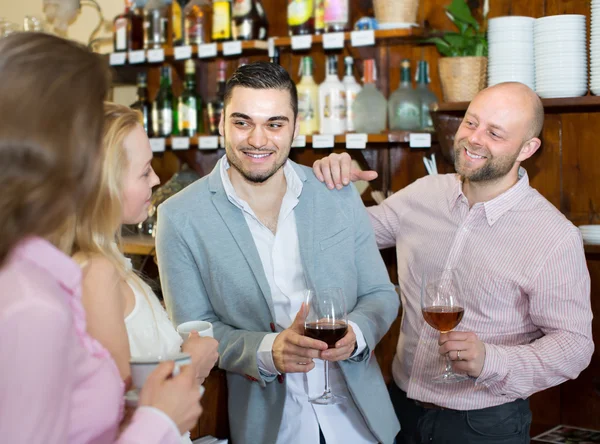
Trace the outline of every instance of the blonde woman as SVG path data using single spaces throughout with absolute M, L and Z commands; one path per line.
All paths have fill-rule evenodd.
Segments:
M 129 357 L 167 356 L 182 350 L 191 354 L 197 378 L 202 382 L 214 365 L 218 357 L 218 343 L 215 339 L 200 337 L 195 332 L 183 343 L 151 288 L 132 270 L 131 263 L 120 251 L 118 245 L 121 224 L 137 224 L 147 217 L 153 187 L 160 183 L 151 166 L 152 153 L 148 139 L 142 126 L 140 113 L 118 104 L 105 103 L 103 144 L 103 162 L 100 184 L 78 221 L 74 257 L 83 268 L 83 302 L 88 318 L 88 332 L 109 350 L 116 362 L 122 378 L 126 380 L 130 376 Z M 182 442 L 190 443 L 187 433 Z

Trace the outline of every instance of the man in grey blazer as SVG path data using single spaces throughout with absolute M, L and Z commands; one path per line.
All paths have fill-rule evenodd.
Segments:
M 231 435 L 233 444 L 392 443 L 399 426 L 373 350 L 398 314 L 399 302 L 376 245 L 366 210 L 353 186 L 331 193 L 308 169 L 288 160 L 291 144 L 298 132 L 298 102 L 296 88 L 286 71 L 278 65 L 260 62 L 239 67 L 227 84 L 220 130 L 225 139 L 226 154 L 211 173 L 163 203 L 158 209 L 157 255 L 166 306 L 175 325 L 192 319 L 213 322 L 214 336 L 220 343 L 220 367 L 227 372 Z M 348 333 L 330 349 L 326 343 L 303 336 L 304 300 L 307 289 L 343 288 L 348 314 Z M 329 360 L 332 391 L 347 398 L 342 404 L 322 406 L 309 403 L 309 398 L 323 391 L 322 359 Z

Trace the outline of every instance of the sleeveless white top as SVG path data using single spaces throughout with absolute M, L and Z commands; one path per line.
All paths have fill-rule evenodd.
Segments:
M 126 281 L 135 295 L 135 305 L 130 314 L 125 318 L 125 322 L 130 346 L 130 353 L 132 358 L 167 356 L 180 352 L 180 348 L 183 341 L 179 334 L 171 323 L 165 310 L 150 287 L 144 282 L 134 282 L 130 280 Z M 181 439 L 181 444 L 192 444 L 188 431 Z M 131 267 L 131 262 L 128 258 L 128 266 Z

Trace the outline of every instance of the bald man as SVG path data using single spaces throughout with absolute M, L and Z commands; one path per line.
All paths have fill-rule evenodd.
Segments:
M 594 349 L 591 327 L 590 281 L 579 230 L 530 185 L 527 172 L 519 165 L 538 151 L 544 116 L 542 103 L 535 93 L 521 83 L 504 83 L 483 90 L 472 100 L 455 137 L 454 148 L 455 174 L 427 176 L 402 189 L 377 206 L 368 208 L 379 248 L 396 247 L 403 312 L 400 337 L 393 363 L 394 380 L 388 388 L 402 428 L 397 443 L 528 443 L 531 417 L 528 401 L 529 395 L 577 377 L 588 365 Z M 420 299 L 421 281 L 439 269 L 454 270 L 461 288 L 460 301 L 465 316 L 453 332 L 441 334 L 423 320 Z M 315 175 L 331 188 L 348 184 L 350 180 L 375 178 L 377 173 L 351 171 L 349 155 L 332 155 L 314 164 Z M 432 380 L 444 371 L 444 357 L 449 357 L 453 371 L 467 377 L 461 382 L 436 383 Z

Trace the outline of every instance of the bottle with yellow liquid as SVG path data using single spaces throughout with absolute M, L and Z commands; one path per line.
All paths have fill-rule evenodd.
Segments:
M 216 42 L 221 41 L 228 41 L 232 39 L 232 7 L 231 0 L 213 0 L 213 7 L 212 34 L 212 40 Z
M 313 34 L 315 29 L 314 12 L 314 4 L 313 0 L 288 0 L 287 17 L 288 26 L 290 35 Z
M 298 111 L 299 131 L 300 135 L 311 135 L 319 131 L 319 122 L 318 118 L 319 108 L 319 89 L 313 78 L 313 59 L 307 56 L 302 58 L 301 64 L 302 68 L 302 77 L 297 85 L 298 99 Z

